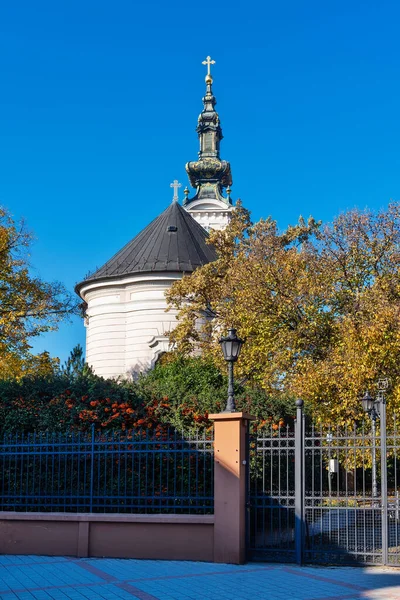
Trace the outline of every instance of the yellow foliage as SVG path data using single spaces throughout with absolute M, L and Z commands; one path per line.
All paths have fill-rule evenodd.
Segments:
M 240 336 L 246 339 L 237 368 L 238 376 L 257 383 L 273 394 L 290 393 L 301 397 L 313 407 L 316 418 L 323 423 L 327 418 L 337 424 L 351 423 L 362 415 L 358 396 L 367 388 L 371 388 L 379 377 L 390 377 L 393 385 L 389 400 L 393 409 L 400 408 L 400 204 L 394 203 L 379 213 L 351 211 L 341 215 L 331 224 L 323 225 L 310 218 L 280 233 L 274 220 L 268 219 L 252 225 L 248 212 L 239 204 L 227 229 L 211 233 L 210 240 L 217 250 L 218 257 L 216 261 L 201 268 L 173 285 L 168 295 L 170 306 L 178 309 L 180 322 L 170 336 L 178 351 L 186 354 L 198 349 L 224 367 L 217 338 L 229 327 L 236 327 Z

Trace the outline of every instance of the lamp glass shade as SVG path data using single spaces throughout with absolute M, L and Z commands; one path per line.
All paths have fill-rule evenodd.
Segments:
M 370 413 L 371 412 L 373 408 L 375 403 L 375 399 L 372 397 L 368 391 L 366 391 L 364 395 L 361 399 L 361 401 L 363 409 L 366 413 Z
M 238 359 L 243 342 L 244 341 L 237 337 L 235 329 L 229 329 L 228 336 L 220 338 L 219 342 L 221 345 L 225 361 L 234 362 Z
M 243 341 L 237 338 L 232 344 L 232 355 L 234 358 L 236 361 L 239 356 L 241 349 Z
M 225 360 L 231 360 L 232 358 L 232 346 L 233 344 L 231 340 L 227 340 L 222 343 L 222 348 Z

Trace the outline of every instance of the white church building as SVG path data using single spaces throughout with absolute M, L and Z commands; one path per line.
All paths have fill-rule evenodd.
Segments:
M 169 348 L 168 332 L 176 326 L 176 311 L 166 311 L 167 306 L 165 294 L 174 281 L 216 258 L 215 250 L 206 241 L 209 229 L 223 229 L 227 224 L 233 207 L 230 195 L 232 180 L 229 162 L 220 159 L 220 142 L 223 137 L 218 114 L 215 110 L 216 100 L 212 92 L 212 79 L 209 66 L 215 62 L 207 57 L 206 93 L 203 99 L 204 108 L 199 116 L 197 130 L 200 142 L 199 160 L 185 164 L 189 180 L 196 193 L 191 197 L 187 187 L 183 207 L 179 204 L 177 196 L 177 181 L 170 185 L 174 188 L 174 198 L 172 204 L 100 268 L 77 285 L 75 289 L 86 305 L 86 360 L 98 375 L 105 377 L 128 377 L 147 370 L 153 366 L 159 356 Z

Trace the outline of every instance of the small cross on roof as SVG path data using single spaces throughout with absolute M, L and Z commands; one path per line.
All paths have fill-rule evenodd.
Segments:
M 178 202 L 179 198 L 178 193 L 178 189 L 183 186 L 182 185 L 182 184 L 178 182 L 179 181 L 175 179 L 170 185 L 170 187 L 174 189 L 173 202 Z

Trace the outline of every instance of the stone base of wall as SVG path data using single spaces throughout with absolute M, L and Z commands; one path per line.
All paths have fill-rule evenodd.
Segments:
M 0 554 L 21 554 L 88 557 L 105 557 L 178 560 L 214 561 L 214 515 L 150 515 L 39 513 L 0 512 Z

